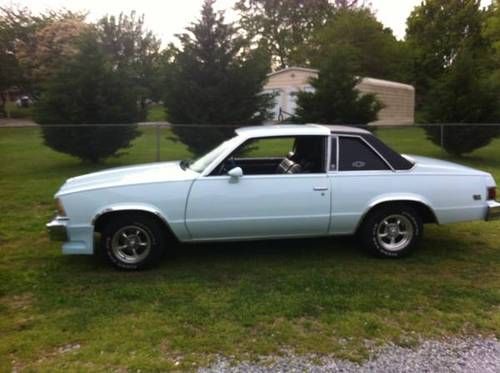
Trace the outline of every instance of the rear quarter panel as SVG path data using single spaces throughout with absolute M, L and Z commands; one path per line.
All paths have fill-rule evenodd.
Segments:
M 484 219 L 486 214 L 486 192 L 485 183 L 487 178 L 483 175 L 469 175 L 451 174 L 443 175 L 415 173 L 411 171 L 404 172 L 380 171 L 369 171 L 363 172 L 353 171 L 334 173 L 330 174 L 332 189 L 332 223 L 330 228 L 331 234 L 350 234 L 354 233 L 363 216 L 374 206 L 382 202 L 403 200 L 418 201 L 426 204 L 432 209 L 439 223 L 444 224 L 457 222 Z M 473 195 L 480 195 L 482 200 L 474 200 Z

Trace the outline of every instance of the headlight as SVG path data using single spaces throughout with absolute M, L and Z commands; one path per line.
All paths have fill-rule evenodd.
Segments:
M 62 204 L 61 200 L 58 198 L 56 198 L 56 206 L 57 214 L 60 216 L 66 216 L 66 213 Z

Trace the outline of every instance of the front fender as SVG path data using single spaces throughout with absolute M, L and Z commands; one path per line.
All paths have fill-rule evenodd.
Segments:
M 104 215 L 108 213 L 122 211 L 141 211 L 151 213 L 155 215 L 168 225 L 168 221 L 167 217 L 160 209 L 155 206 L 151 204 L 141 203 L 121 203 L 117 204 L 113 204 L 108 206 L 102 207 L 95 211 L 92 218 L 91 223 L 94 227 L 97 220 Z
M 91 221 L 92 226 L 94 227 L 97 220 L 104 215 L 109 213 L 123 211 L 135 211 L 151 213 L 158 217 L 169 229 L 174 236 L 180 241 L 184 241 L 189 240 L 190 236 L 186 228 L 184 221 L 184 215 L 180 216 L 176 219 L 173 217 L 166 214 L 166 212 L 153 204 L 142 202 L 128 202 L 124 203 L 118 203 L 102 206 L 94 212 Z

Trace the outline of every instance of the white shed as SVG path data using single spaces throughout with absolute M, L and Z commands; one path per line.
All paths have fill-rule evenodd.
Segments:
M 369 124 L 384 125 L 410 125 L 414 123 L 415 100 L 415 90 L 413 86 L 397 82 L 364 77 L 361 80 L 357 87 L 361 93 L 374 93 L 385 107 L 379 112 L 379 117 L 377 121 Z M 268 75 L 268 79 L 264 87 L 264 92 L 275 93 L 276 95 L 274 109 L 274 121 L 285 119 L 295 113 L 296 103 L 296 92 L 313 90 L 313 87 L 309 84 L 309 80 L 318 76 L 318 70 L 314 69 L 298 67 L 291 67 L 274 72 Z

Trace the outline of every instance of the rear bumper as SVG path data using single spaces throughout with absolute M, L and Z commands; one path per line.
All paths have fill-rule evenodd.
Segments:
M 496 201 L 487 201 L 488 208 L 487 210 L 486 221 L 500 220 L 500 203 Z
M 68 237 L 67 228 L 68 218 L 57 216 L 50 222 L 46 224 L 46 228 L 48 232 L 49 238 L 54 241 L 67 241 Z

